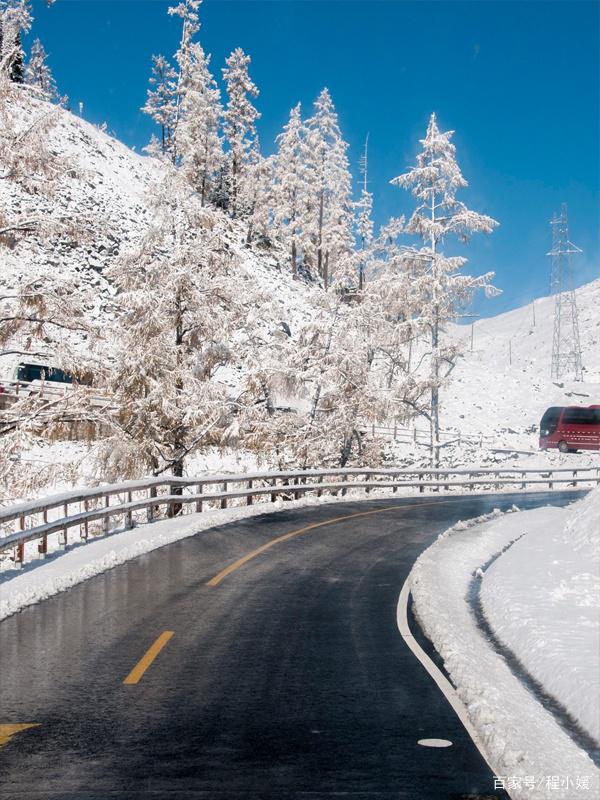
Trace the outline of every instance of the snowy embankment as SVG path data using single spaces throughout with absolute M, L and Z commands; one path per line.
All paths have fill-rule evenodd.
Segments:
M 573 541 L 572 552 L 580 555 L 566 561 L 563 571 L 554 562 L 566 557 L 569 541 L 585 502 L 598 502 L 599 490 L 594 491 L 595 501 L 587 499 L 569 510 L 550 507 L 504 515 L 498 513 L 467 523 L 459 523 L 441 536 L 417 561 L 411 574 L 411 589 L 418 621 L 438 651 L 486 751 L 491 766 L 514 800 L 562 799 L 597 797 L 600 793 L 600 773 L 593 761 L 517 676 L 505 658 L 498 653 L 477 621 L 472 601 L 480 587 L 485 591 L 488 574 L 482 570 L 495 558 L 489 572 L 488 605 L 496 603 L 494 617 L 501 616 L 519 658 L 534 673 L 535 665 L 546 664 L 536 675 L 540 683 L 552 670 L 555 679 L 542 686 L 583 722 L 590 717 L 580 712 L 590 701 L 588 684 L 593 683 L 593 644 L 594 630 L 587 625 L 594 612 L 572 613 L 581 589 L 585 585 L 586 603 L 592 599 L 591 583 L 574 577 L 591 571 L 589 536 L 585 533 L 578 534 L 581 546 Z M 586 675 L 586 681 L 573 684 L 572 675 L 557 676 L 566 659 Z M 529 560 L 542 531 L 546 534 L 543 565 Z M 589 646 L 569 652 L 560 637 L 570 625 L 569 642 L 588 640 Z M 550 619 L 552 612 L 554 625 L 550 635 Z M 559 665 L 554 661 L 558 654 L 563 660 Z M 498 630 L 499 638 L 504 640 L 503 630 Z
M 600 745 L 600 488 L 569 509 L 553 509 L 552 525 L 528 523 L 525 536 L 517 542 L 485 572 L 480 593 L 484 613 L 496 635 L 510 649 L 533 678 L 564 707 L 571 717 Z

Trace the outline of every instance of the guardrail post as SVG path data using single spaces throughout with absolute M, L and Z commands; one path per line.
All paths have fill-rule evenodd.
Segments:
M 275 494 L 277 493 L 272 492 L 271 495 L 271 502 L 276 502 L 277 495 Z M 272 487 L 276 487 L 276 478 L 273 478 L 271 481 L 271 485 Z
M 322 484 L 323 482 L 323 475 L 319 475 L 317 479 L 317 483 Z M 317 491 L 317 497 L 321 497 L 322 495 L 322 491 L 323 490 L 319 489 Z
M 201 513 L 203 509 L 203 503 L 202 499 L 197 499 L 195 505 L 195 509 L 197 513 Z M 203 484 L 199 483 L 197 486 L 196 493 L 199 498 L 201 498 L 203 491 Z
M 247 497 L 247 505 L 252 505 L 253 503 L 253 496 L 254 495 L 250 494 Z M 248 490 L 252 490 L 253 486 L 253 482 L 250 478 L 247 483 L 247 486 Z
M 88 521 L 86 518 L 83 523 L 83 533 L 80 526 L 80 537 L 87 542 L 89 533 Z M 88 513 L 89 507 L 89 503 L 87 499 L 83 501 L 83 506 L 84 512 Z M 81 511 L 81 504 L 80 509 Z
M 419 473 L 419 493 L 424 493 L 423 473 Z
M 47 535 L 43 534 L 41 538 L 41 542 L 38 545 L 38 553 L 45 558 L 47 554 Z M 47 509 L 44 509 L 42 517 L 43 518 L 43 522 L 45 525 L 48 521 L 47 514 Z
M 550 477 L 549 484 L 549 488 L 551 489 L 553 488 L 553 484 L 552 477 L 553 473 L 551 470 L 549 473 L 549 479 Z
M 577 485 L 577 470 L 573 470 L 573 487 L 576 487 Z
M 294 492 L 294 499 L 296 500 L 300 499 L 300 494 L 296 489 Z M 295 486 L 299 485 L 300 481 L 300 477 L 296 477 L 294 483 Z
M 150 503 L 147 507 L 146 514 L 147 522 L 149 523 L 153 522 L 154 518 L 154 505 Z M 149 499 L 156 497 L 156 487 L 153 486 L 149 488 L 149 493 L 148 495 Z
M 223 498 L 221 499 L 220 508 L 222 509 L 226 509 L 227 507 L 227 498 Z M 227 481 L 224 481 L 222 485 L 222 490 L 223 492 L 227 492 L 228 485 Z
M 132 509 L 127 509 L 125 516 L 125 526 L 128 530 L 134 528 L 133 523 Z M 128 490 L 127 495 L 127 502 L 130 503 L 132 502 L 132 492 Z
M 103 518 L 103 530 L 104 534 L 108 534 L 109 530 L 109 516 L 106 512 Z M 105 497 L 105 509 L 108 509 L 110 505 L 110 495 L 107 494 Z
M 521 489 L 525 489 L 526 487 L 525 476 L 526 478 L 526 472 L 522 472 L 521 475 L 522 478 Z
M 347 492 L 347 487 L 343 485 L 341 492 L 341 496 L 345 496 Z M 344 474 L 342 477 L 342 483 L 347 483 L 348 479 L 348 475 Z
M 25 543 L 21 542 L 16 546 L 15 551 L 15 559 L 14 557 L 15 564 L 23 564 L 25 556 Z M 25 517 L 22 513 L 19 518 L 19 530 L 24 532 L 25 528 Z
M 394 421 L 394 426 L 393 435 L 393 439 L 396 440 L 397 438 L 397 423 L 395 419 Z
M 68 545 L 68 527 L 65 523 L 63 530 L 64 541 L 61 545 L 66 549 Z M 68 502 L 63 503 L 63 511 L 65 520 L 68 516 Z
M 370 473 L 365 473 L 365 482 L 368 483 L 370 479 Z M 365 489 L 365 493 L 368 494 L 369 494 L 371 490 L 370 486 L 366 486 Z

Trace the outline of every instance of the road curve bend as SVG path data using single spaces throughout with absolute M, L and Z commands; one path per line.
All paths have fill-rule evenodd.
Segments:
M 255 517 L 214 528 L 142 556 L 0 622 L 0 798 L 13 800 L 139 800 L 147 798 L 282 800 L 348 797 L 352 800 L 470 800 L 507 797 L 493 786 L 493 775 L 445 698 L 400 636 L 395 620 L 399 592 L 416 558 L 439 533 L 457 521 L 517 504 L 522 508 L 571 502 L 575 493 L 385 499 L 331 504 Z M 447 740 L 449 747 L 422 747 L 419 740 Z

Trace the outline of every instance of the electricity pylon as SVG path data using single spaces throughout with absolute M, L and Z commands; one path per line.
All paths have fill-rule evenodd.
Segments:
M 567 205 L 562 203 L 561 217 L 554 216 L 551 223 L 553 234 L 553 249 L 547 254 L 552 258 L 551 293 L 555 298 L 554 326 L 552 351 L 551 378 L 558 379 L 571 374 L 577 382 L 583 380 L 578 314 L 574 289 L 571 256 L 583 252 L 569 240 Z

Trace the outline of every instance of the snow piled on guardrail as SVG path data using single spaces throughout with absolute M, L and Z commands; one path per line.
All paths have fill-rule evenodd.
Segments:
M 529 530 L 544 530 L 548 533 L 563 530 L 571 512 L 561 508 L 545 507 L 529 511 L 502 515 L 500 511 L 468 522 L 460 522 L 444 533 L 417 560 L 410 577 L 416 617 L 437 650 L 479 736 L 495 774 L 515 800 L 572 800 L 597 796 L 600 791 L 600 772 L 587 754 L 576 744 L 555 719 L 517 678 L 503 657 L 497 653 L 479 626 L 468 598 L 474 577 L 486 578 L 482 568 L 501 553 L 497 565 L 522 543 L 527 541 Z M 527 595 L 528 565 L 524 563 L 520 578 Z M 577 541 L 587 542 L 587 534 L 579 531 Z M 513 609 L 518 624 L 520 611 Z

